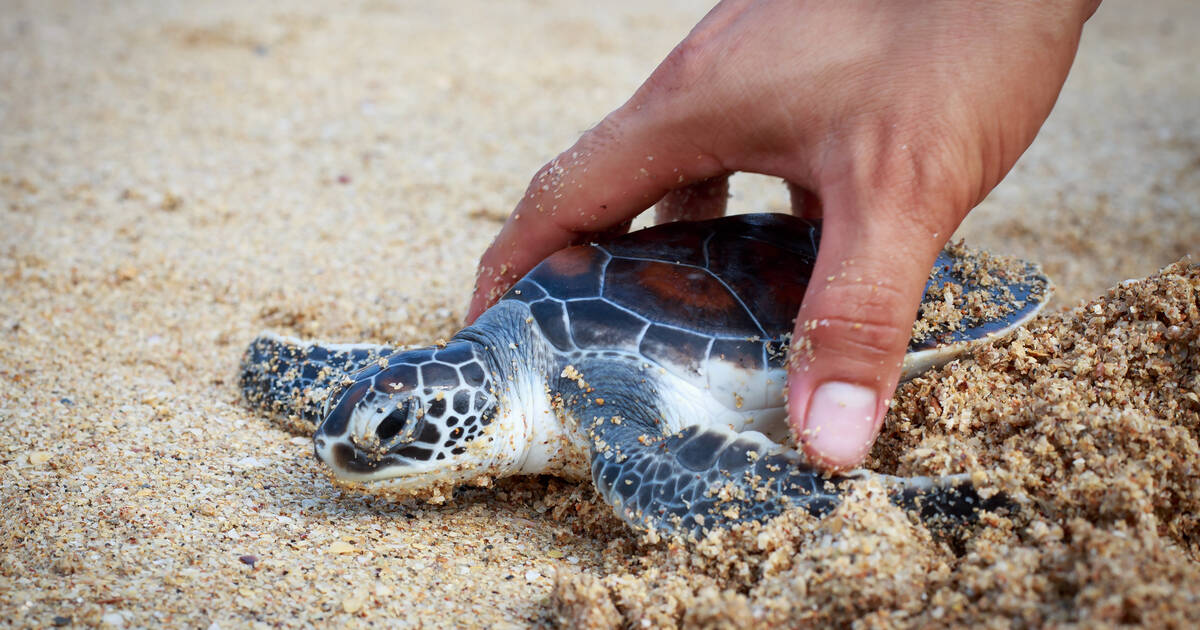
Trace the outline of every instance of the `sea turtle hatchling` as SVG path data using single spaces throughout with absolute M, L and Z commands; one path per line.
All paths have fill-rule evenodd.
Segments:
M 786 348 L 794 317 L 806 290 L 819 241 L 819 224 L 785 215 L 758 214 L 660 226 L 554 253 L 523 278 L 494 306 L 449 341 L 432 347 L 400 349 L 374 345 L 320 345 L 265 333 L 250 344 L 242 368 L 242 389 L 252 404 L 320 425 L 314 434 L 315 454 L 342 480 L 408 494 L 436 493 L 460 484 L 522 474 L 551 474 L 578 480 L 588 478 L 620 517 L 635 528 L 698 535 L 711 528 L 767 519 L 790 507 L 802 507 L 819 517 L 837 506 L 848 482 L 870 476 L 882 479 L 893 501 L 926 517 L 967 517 L 984 504 L 966 476 L 900 478 L 860 471 L 834 476 L 820 475 L 789 445 L 784 397 Z M 932 271 L 922 310 L 966 304 L 954 325 L 910 341 L 903 379 L 949 360 L 973 344 L 1010 331 L 1032 317 L 1046 303 L 1047 281 L 1032 264 L 991 275 L 965 273 L 980 261 L 943 251 Z

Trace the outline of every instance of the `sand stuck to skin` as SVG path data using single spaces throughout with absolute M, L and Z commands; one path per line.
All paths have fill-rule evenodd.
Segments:
M 992 487 L 1028 497 L 1024 508 L 950 537 L 913 524 L 868 487 L 825 522 L 797 516 L 696 547 L 638 543 L 583 486 L 536 478 L 460 490 L 444 506 L 364 496 L 333 487 L 314 458 L 309 440 L 247 409 L 236 390 L 237 363 L 246 344 L 261 330 L 334 341 L 424 344 L 454 333 L 464 313 L 476 261 L 536 168 L 625 99 L 707 7 L 666 3 L 568 3 L 262 2 L 83 2 L 14 0 L 0 11 L 0 542 L 0 623 L 16 626 L 235 627 L 285 626 L 520 627 L 574 620 L 639 627 L 814 621 L 838 624 L 1032 626 L 1057 623 L 1195 626 L 1197 622 L 1197 273 L 1188 263 L 1105 294 L 1126 278 L 1141 278 L 1200 250 L 1200 37 L 1200 6 L 1190 0 L 1105 4 L 1089 25 L 1072 76 L 1037 142 L 955 236 L 974 246 L 1038 261 L 1057 284 L 1054 311 L 1017 338 L 905 386 L 868 466 L 897 474 L 971 471 Z M 785 210 L 786 190 L 763 177 L 738 177 L 733 181 L 732 211 Z

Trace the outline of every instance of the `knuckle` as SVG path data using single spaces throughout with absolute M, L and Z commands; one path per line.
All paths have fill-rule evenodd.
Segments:
M 848 317 L 833 317 L 817 319 L 815 330 L 819 333 L 814 335 L 814 348 L 861 356 L 866 359 L 887 357 L 896 353 L 893 341 L 896 336 L 897 328 L 885 323 L 866 322 Z
M 541 167 L 531 180 L 522 199 L 510 217 L 509 222 L 525 233 L 549 230 L 557 236 L 564 234 L 569 238 L 596 230 L 596 213 L 604 208 L 594 208 L 590 196 L 581 193 L 583 178 L 587 176 L 587 163 L 590 157 L 592 142 L 587 139 L 586 135 L 572 147 Z
M 713 40 L 719 35 L 711 29 L 698 28 L 671 50 L 634 96 L 632 104 L 638 106 L 662 99 L 666 96 L 689 92 L 697 86 L 705 84 L 705 79 L 712 71 L 715 61 Z
M 820 354 L 828 353 L 856 357 L 861 361 L 877 364 L 902 354 L 911 335 L 913 314 L 907 311 L 908 296 L 891 285 L 884 283 L 850 282 L 826 288 L 822 293 L 821 303 L 837 309 L 835 313 L 821 308 L 817 312 L 805 313 L 802 327 L 812 346 L 813 351 Z
M 700 70 L 706 66 L 707 46 L 705 37 L 693 35 L 683 40 L 670 51 L 658 68 L 650 77 L 650 81 L 657 85 L 668 84 L 696 75 Z
M 979 198 L 980 164 L 963 143 L 960 130 L 950 123 L 914 113 L 870 121 L 848 139 L 850 148 L 841 172 L 828 172 L 831 184 L 847 185 L 867 197 L 863 201 L 867 211 L 899 215 L 916 231 L 948 235 Z
M 523 201 L 534 203 L 537 207 L 540 198 L 551 192 L 561 188 L 562 178 L 565 168 L 561 162 L 564 154 L 560 154 L 537 170 L 527 187 Z

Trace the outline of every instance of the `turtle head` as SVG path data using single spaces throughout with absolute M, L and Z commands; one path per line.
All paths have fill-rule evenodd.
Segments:
M 313 437 L 317 457 L 330 467 L 337 479 L 409 493 L 483 476 L 500 460 L 494 426 L 498 404 L 480 347 L 468 341 L 456 341 L 441 348 L 428 348 L 397 352 L 351 376 L 352 383 L 331 397 L 325 418 Z

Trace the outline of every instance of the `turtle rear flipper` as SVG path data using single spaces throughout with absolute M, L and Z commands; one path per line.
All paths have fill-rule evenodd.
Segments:
M 986 498 L 982 497 L 967 473 L 940 477 L 897 477 L 886 475 L 878 475 L 889 488 L 889 497 L 893 503 L 909 511 L 917 513 L 926 524 L 936 525 L 942 523 L 953 525 L 974 520 L 980 510 L 992 511 L 1014 507 L 1015 502 L 1003 493 L 994 494 Z
M 337 344 L 323 345 L 264 332 L 249 345 L 242 361 L 240 384 L 244 397 L 254 408 L 288 417 L 298 418 L 314 427 L 322 419 L 325 402 L 332 390 L 340 387 L 345 377 L 391 354 L 394 348 L 372 344 Z
M 996 263 L 996 258 L 984 252 L 972 252 L 959 247 L 950 247 L 939 254 L 931 271 L 919 310 L 917 323 L 903 363 L 901 380 L 906 381 L 928 370 L 942 365 L 993 339 L 1007 335 L 1036 317 L 1046 305 L 1051 295 L 1050 282 L 1038 266 L 1031 263 Z

